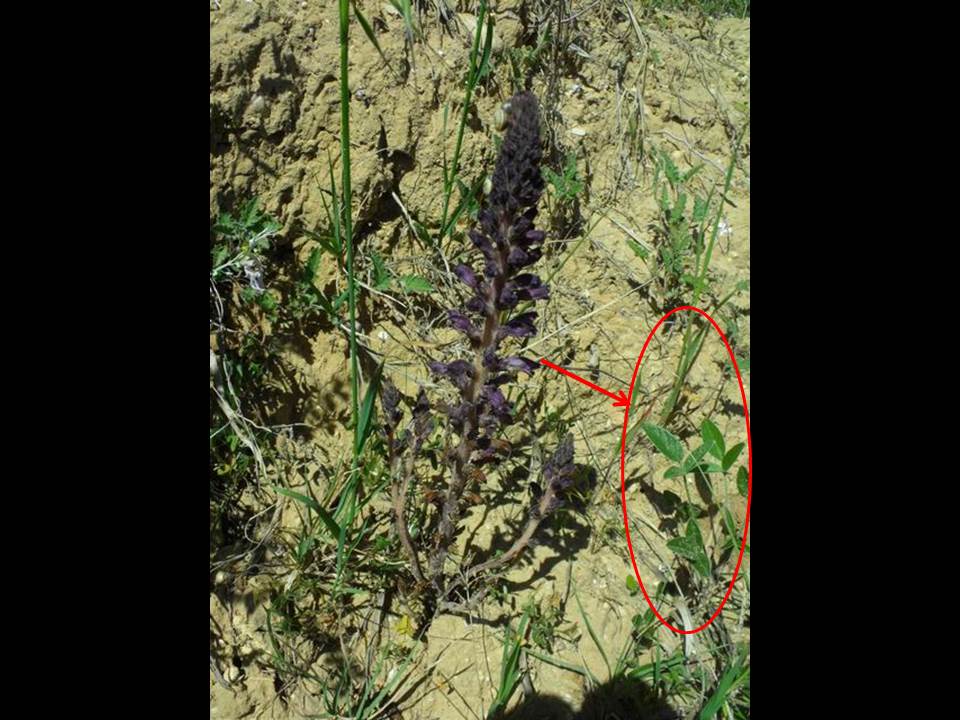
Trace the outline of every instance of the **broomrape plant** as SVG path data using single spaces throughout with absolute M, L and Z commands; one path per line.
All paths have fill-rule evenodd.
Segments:
M 525 271 L 541 258 L 545 232 L 535 227 L 537 204 L 545 187 L 540 168 L 541 156 L 538 103 L 534 95 L 526 91 L 513 97 L 505 106 L 508 124 L 492 179 L 492 188 L 478 216 L 478 226 L 468 234 L 482 257 L 482 269 L 461 263 L 453 270 L 471 293 L 463 306 L 447 310 L 450 324 L 466 336 L 471 352 L 469 359 L 429 363 L 430 372 L 449 381 L 460 393 L 455 403 L 431 402 L 421 386 L 407 427 L 401 432 L 400 392 L 388 381 L 384 382 L 381 398 L 392 478 L 392 499 L 397 533 L 413 574 L 422 587 L 432 586 L 441 601 L 460 585 L 514 561 L 527 546 L 542 521 L 561 504 L 563 492 L 573 483 L 573 436 L 568 434 L 543 465 L 542 480 L 521 533 L 505 553 L 471 567 L 456 582 L 448 582 L 443 567 L 456 537 L 469 480 L 478 477 L 481 467 L 501 462 L 510 445 L 497 437 L 497 432 L 513 422 L 512 407 L 502 390 L 522 372 L 531 375 L 539 366 L 536 361 L 512 353 L 506 348 L 513 340 L 534 337 L 537 313 L 531 310 L 509 317 L 521 301 L 532 303 L 548 299 L 549 291 L 538 275 Z M 407 523 L 405 506 L 414 476 L 414 463 L 435 424 L 434 411 L 443 413 L 459 440 L 447 444 L 443 458 L 448 477 L 446 491 L 437 495 L 436 531 L 420 536 L 422 547 L 415 547 Z

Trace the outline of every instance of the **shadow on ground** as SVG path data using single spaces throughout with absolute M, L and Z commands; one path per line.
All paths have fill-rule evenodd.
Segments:
M 580 711 L 576 711 L 568 704 L 556 696 L 548 695 L 538 695 L 525 699 L 520 705 L 506 713 L 496 716 L 498 720 L 624 720 L 675 720 L 681 717 L 679 712 L 657 697 L 649 687 L 640 681 L 623 678 L 617 678 L 596 688 L 588 694 Z

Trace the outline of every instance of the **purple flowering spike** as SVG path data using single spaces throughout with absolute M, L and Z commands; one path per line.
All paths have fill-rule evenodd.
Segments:
M 556 491 L 568 488 L 572 483 L 574 469 L 573 458 L 573 439 L 572 434 L 567 434 L 552 456 L 545 464 L 543 473 L 546 484 Z

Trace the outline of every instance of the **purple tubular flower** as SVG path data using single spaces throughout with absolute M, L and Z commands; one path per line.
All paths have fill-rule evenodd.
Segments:
M 450 363 L 431 362 L 429 365 L 430 370 L 435 374 L 449 378 L 459 389 L 463 390 L 468 386 L 474 375 L 474 367 L 468 362 L 462 360 L 458 360 Z
M 526 251 L 520 247 L 515 246 L 511 250 L 508 259 L 508 265 L 513 269 L 523 267 L 533 262 L 531 259 L 534 251 Z
M 423 387 L 420 387 L 415 405 L 413 411 L 413 423 L 414 453 L 419 452 L 423 444 L 432 432 L 434 425 L 434 421 L 430 411 L 430 404 Z
M 453 270 L 460 280 L 473 289 L 477 290 L 478 283 L 478 279 L 472 268 L 464 264 L 459 264 Z
M 486 385 L 481 392 L 481 398 L 486 401 L 495 416 L 501 419 L 509 419 L 512 407 L 498 388 L 493 385 Z
M 484 357 L 484 366 L 492 372 L 497 372 L 509 370 L 523 371 L 528 374 L 531 374 L 541 366 L 538 362 L 518 356 L 509 356 L 502 358 L 496 355 L 492 350 L 488 350 Z M 506 381 L 495 378 L 490 381 L 496 384 L 501 384 Z
M 513 281 L 506 283 L 498 299 L 497 305 L 498 309 L 503 310 L 513 309 L 517 305 L 519 298 L 517 283 Z
M 501 360 L 501 367 L 506 368 L 510 368 L 525 372 L 530 375 L 541 366 L 539 363 L 519 356 L 510 356 Z
M 509 321 L 499 329 L 498 333 L 500 338 L 507 337 L 530 337 L 536 334 L 536 329 L 533 323 L 538 315 L 534 312 L 528 312 L 516 316 Z
M 479 313 L 483 313 L 486 307 L 486 301 L 481 297 L 477 296 L 470 299 L 466 304 L 466 309 L 472 312 Z
M 471 409 L 471 403 L 464 402 L 457 405 L 451 406 L 447 406 L 445 410 L 453 428 L 458 432 L 461 432 Z
M 391 433 L 395 432 L 397 426 L 402 416 L 402 411 L 399 407 L 400 395 L 398 390 L 389 380 L 385 380 L 381 386 L 381 402 L 384 418 L 384 425 L 386 430 Z
M 544 463 L 542 484 L 543 490 L 539 501 L 534 507 L 534 514 L 543 517 L 559 507 L 563 501 L 562 494 L 571 487 L 574 479 L 575 467 L 573 460 L 573 436 L 568 433 L 561 442 L 552 456 Z
M 472 323 L 469 318 L 458 311 L 450 309 L 448 312 L 449 321 L 454 328 L 464 333 L 472 340 L 479 341 L 479 331 Z

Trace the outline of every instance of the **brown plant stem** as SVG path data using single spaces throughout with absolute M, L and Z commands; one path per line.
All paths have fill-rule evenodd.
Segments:
M 508 550 L 499 556 L 472 567 L 465 572 L 462 578 L 456 580 L 445 589 L 443 597 L 447 596 L 454 590 L 484 573 L 489 573 L 509 564 L 518 558 L 527 546 L 545 517 L 548 513 L 555 496 L 555 489 L 549 486 L 533 509 L 521 535 L 517 538 Z M 454 603 L 443 603 L 440 609 L 469 609 Z M 468 607 L 473 607 L 487 593 L 484 591 L 470 602 Z
M 405 503 L 409 487 L 409 482 L 413 472 L 413 458 L 409 454 L 404 463 L 402 475 L 400 471 L 400 458 L 395 456 L 391 450 L 390 464 L 393 481 L 391 485 L 391 493 L 394 512 L 396 529 L 405 553 L 410 563 L 412 571 L 418 582 L 426 582 L 410 536 L 405 517 Z M 388 441 L 389 446 L 393 448 L 393 438 L 391 432 Z

